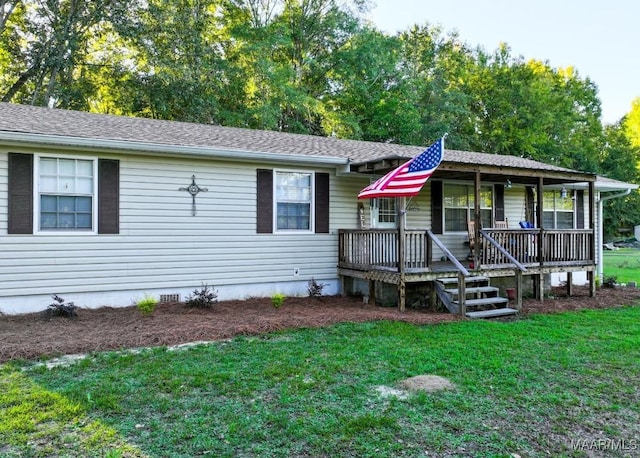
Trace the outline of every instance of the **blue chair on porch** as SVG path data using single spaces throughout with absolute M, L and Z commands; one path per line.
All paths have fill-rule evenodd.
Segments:
M 529 242 L 525 252 L 525 261 L 530 262 L 536 258 L 535 240 L 535 236 L 531 235 L 531 239 Z M 521 228 L 526 229 L 533 229 L 535 228 L 534 224 L 528 221 L 520 221 L 519 224 Z

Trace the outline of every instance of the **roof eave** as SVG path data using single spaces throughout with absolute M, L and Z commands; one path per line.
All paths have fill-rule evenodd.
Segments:
M 184 146 L 120 140 L 77 137 L 0 131 L 0 141 L 11 146 L 35 146 L 109 152 L 126 152 L 147 155 L 165 155 L 189 157 L 230 159 L 244 161 L 258 161 L 296 163 L 311 165 L 330 166 L 345 165 L 349 162 L 347 158 L 327 156 L 286 154 L 269 152 L 241 150 L 226 148 Z

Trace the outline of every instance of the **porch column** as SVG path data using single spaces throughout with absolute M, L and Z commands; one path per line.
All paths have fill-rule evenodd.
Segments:
M 595 265 L 596 257 L 596 249 L 598 241 L 596 240 L 595 211 L 595 181 L 589 181 L 589 227 L 591 231 L 590 259 Z M 591 270 L 588 274 L 590 289 L 590 296 L 595 298 L 596 290 L 596 272 Z
M 406 287 L 405 283 L 406 277 L 406 262 L 405 239 L 406 213 L 406 197 L 401 197 L 397 199 L 398 216 L 397 220 L 398 230 L 398 270 L 399 274 L 398 295 L 398 305 L 400 313 L 405 311 L 406 295 Z
M 475 172 L 474 179 L 474 219 L 475 223 L 474 234 L 474 241 L 475 239 L 473 258 L 474 256 L 474 265 L 477 269 L 480 264 L 481 243 L 480 242 L 481 216 L 480 211 L 481 177 L 480 170 Z
M 544 263 L 544 238 L 543 215 L 543 193 L 544 179 L 541 175 L 538 180 L 536 202 L 537 206 L 536 217 L 536 225 L 539 230 L 539 235 L 537 251 L 539 266 L 542 267 Z M 536 274 L 537 279 L 534 283 L 536 288 L 535 294 L 537 299 L 542 303 L 544 300 L 544 284 L 543 273 Z

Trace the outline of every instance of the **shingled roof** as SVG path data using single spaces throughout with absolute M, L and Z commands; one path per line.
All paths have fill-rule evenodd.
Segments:
M 344 163 L 359 164 L 389 158 L 409 159 L 423 151 L 425 146 L 412 146 L 351 140 L 241 128 L 100 114 L 5 103 L 0 103 L 0 139 L 5 138 L 2 134 L 21 134 L 34 140 L 41 136 L 63 138 L 72 145 L 74 140 L 97 140 L 105 143 L 116 142 L 129 144 L 132 150 L 143 145 L 159 145 L 167 147 L 185 147 L 197 149 L 202 153 L 224 150 L 237 153 L 238 159 L 248 152 L 289 156 L 296 158 L 312 157 L 332 159 L 343 159 Z M 565 168 L 513 156 L 450 150 L 445 150 L 443 163 L 480 165 L 539 170 L 554 172 L 575 172 Z

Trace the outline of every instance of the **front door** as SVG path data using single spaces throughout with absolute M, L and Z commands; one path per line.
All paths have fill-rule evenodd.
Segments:
M 385 197 L 386 198 L 376 198 L 370 199 L 371 228 L 388 229 L 393 229 L 397 228 L 397 199 Z

